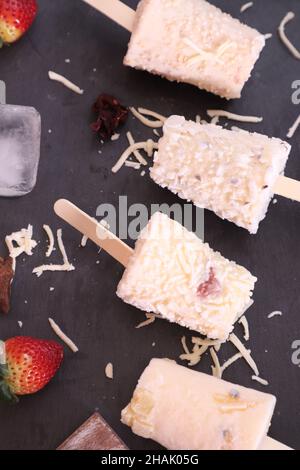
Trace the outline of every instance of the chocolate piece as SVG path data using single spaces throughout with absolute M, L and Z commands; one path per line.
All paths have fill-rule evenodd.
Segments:
M 94 413 L 86 422 L 67 439 L 64 443 L 59 446 L 57 450 L 129 450 L 122 441 L 101 416 L 99 413 Z
M 10 302 L 11 284 L 14 276 L 14 272 L 12 266 L 13 261 L 11 257 L 4 259 L 0 257 L 0 312 L 7 314 L 10 309 Z

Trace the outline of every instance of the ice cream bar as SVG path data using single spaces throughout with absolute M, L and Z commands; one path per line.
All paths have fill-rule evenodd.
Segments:
M 142 310 L 155 313 L 170 321 L 199 332 L 213 339 L 226 340 L 236 321 L 252 303 L 251 297 L 256 280 L 247 269 L 233 262 L 229 261 L 200 240 L 194 233 L 190 232 L 177 222 L 170 219 L 167 215 L 157 212 L 152 217 L 150 221 L 140 235 L 117 290 L 117 295 L 126 302 Z
M 265 44 L 265 37 L 257 31 L 243 24 L 204 0 L 141 0 L 137 9 L 131 38 L 127 54 L 124 60 L 125 65 L 148 71 L 162 76 L 168 79 L 193 84 L 200 88 L 229 99 L 240 97 L 242 89 L 249 78 L 252 70 Z
M 275 192 L 274 187 L 278 178 L 284 171 L 291 147 L 288 143 L 276 138 L 270 138 L 264 135 L 239 130 L 233 131 L 211 124 L 201 124 L 186 120 L 180 116 L 171 116 L 165 123 L 163 136 L 159 142 L 159 148 L 155 155 L 153 168 L 150 173 L 153 180 L 162 187 L 167 188 L 184 199 L 190 200 L 197 206 L 214 211 L 218 216 L 246 229 L 253 234 L 257 232 L 260 221 L 264 219 L 270 202 Z
M 91 417 L 64 442 L 58 449 L 67 451 L 72 450 L 127 450 L 126 446 L 106 422 L 99 413 L 94 413 Z
M 276 401 L 274 396 L 236 385 L 178 365 L 172 361 L 164 359 L 153 359 L 145 370 L 140 378 L 132 399 L 128 406 L 122 412 L 122 422 L 130 427 L 134 433 L 142 437 L 154 440 L 171 450 L 255 450 L 259 448 L 268 432 Z

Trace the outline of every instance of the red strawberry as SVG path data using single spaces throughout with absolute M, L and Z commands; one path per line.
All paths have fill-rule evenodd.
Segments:
M 16 41 L 28 30 L 35 18 L 37 13 L 37 4 L 36 0 L 0 0 L 0 46 L 4 43 L 9 44 Z
M 60 345 L 53 341 L 40 340 L 29 337 L 16 337 L 6 341 L 4 344 L 5 353 L 1 356 L 7 360 L 3 361 L 0 356 L 0 398 L 9 401 L 17 401 L 17 396 L 31 394 L 35 393 L 44 388 L 53 377 L 59 368 L 63 358 L 63 349 Z M 2 366 L 1 362 L 7 362 Z

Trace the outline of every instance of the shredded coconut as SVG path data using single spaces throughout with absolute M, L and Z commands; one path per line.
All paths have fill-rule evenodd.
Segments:
M 270 319 L 276 316 L 281 316 L 284 314 L 280 311 L 275 311 L 271 313 L 266 317 L 269 319 Z
M 285 31 L 285 27 L 289 22 L 295 18 L 295 14 L 292 12 L 288 12 L 281 22 L 278 29 L 279 35 L 283 43 L 291 53 L 296 59 L 300 60 L 300 52 L 291 42 L 287 37 Z
M 222 374 L 223 374 L 225 370 L 237 361 L 242 358 L 243 358 L 243 355 L 240 353 L 238 353 L 236 354 L 230 358 L 222 365 L 221 370 Z
M 117 173 L 122 167 L 130 156 L 135 150 L 142 149 L 146 151 L 150 149 L 149 141 L 145 142 L 141 142 L 133 144 L 135 145 L 130 145 L 123 153 L 120 157 L 119 159 L 112 169 L 112 173 Z M 154 143 L 151 146 L 153 152 L 155 150 L 153 149 L 158 149 L 158 144 L 152 141 L 150 141 Z
M 213 365 L 212 368 L 213 376 L 221 379 L 222 377 L 222 373 L 220 363 L 217 355 L 213 347 L 209 348 L 210 354 L 214 363 L 214 367 Z
M 113 365 L 112 363 L 108 363 L 105 368 L 105 373 L 106 377 L 112 380 L 114 377 L 113 369 Z
M 150 116 L 155 118 L 158 120 L 163 122 L 166 121 L 167 117 L 160 114 L 151 110 L 140 107 L 139 106 L 138 111 L 139 113 L 143 115 Z
M 75 353 L 79 351 L 78 347 L 75 344 L 60 328 L 52 318 L 48 318 L 49 322 L 53 330 L 62 341 Z
M 272 38 L 273 34 L 272 33 L 268 33 L 264 35 L 264 38 L 267 40 L 271 38 Z
M 249 116 L 240 115 L 236 114 L 223 110 L 219 110 L 209 109 L 207 112 L 208 116 L 212 118 L 217 117 L 225 117 L 231 120 L 233 120 L 243 122 L 255 123 L 259 123 L 263 121 L 263 117 Z
M 153 323 L 156 319 L 156 315 L 152 314 L 146 314 L 146 318 L 148 319 L 140 323 L 134 328 L 139 329 L 141 328 L 149 325 Z
M 248 2 L 241 6 L 240 11 L 241 12 L 243 13 L 244 12 L 252 7 L 253 7 L 254 3 L 252 2 Z
M 89 238 L 85 235 L 84 234 L 81 240 L 81 247 L 85 247 L 87 243 L 88 239 Z
M 52 230 L 49 225 L 43 225 L 43 228 L 47 235 L 49 240 L 49 245 L 46 253 L 46 257 L 50 257 L 54 249 L 54 245 L 55 241 L 54 240 L 54 236 Z
M 244 330 L 244 337 L 245 341 L 249 341 L 250 337 L 249 330 L 249 325 L 247 320 L 245 316 L 242 316 L 239 321 L 239 323 L 243 326 Z
M 131 107 L 129 108 L 132 113 L 140 122 L 146 126 L 153 128 L 158 128 L 163 127 L 164 121 L 160 119 L 158 120 L 151 120 L 141 114 L 138 110 L 133 107 Z
M 52 264 L 48 265 L 44 265 L 34 268 L 33 273 L 37 275 L 37 277 L 40 277 L 44 272 L 49 271 L 53 271 L 51 272 L 58 271 L 63 272 L 74 271 L 75 267 L 69 262 L 64 245 L 62 238 L 62 230 L 58 228 L 57 233 L 57 239 L 59 248 L 63 258 L 63 264 L 61 265 L 56 265 Z
M 260 377 L 254 375 L 254 376 L 251 377 L 253 381 L 255 381 L 265 386 L 268 386 L 269 384 L 270 383 L 266 380 Z
M 250 367 L 254 372 L 256 376 L 259 376 L 259 373 L 258 368 L 249 351 L 245 347 L 234 333 L 232 333 L 229 337 L 229 341 L 237 348 Z
M 141 166 L 140 163 L 131 161 L 126 160 L 128 161 L 125 162 L 125 166 L 128 167 L 132 168 L 136 170 L 140 170 Z
M 23 326 L 23 322 L 22 321 L 18 321 L 18 325 L 21 329 Z
M 145 159 L 138 150 L 134 150 L 133 153 L 133 154 L 137 160 L 141 165 L 147 165 L 147 161 Z M 126 135 L 130 146 L 135 144 L 135 140 L 134 140 L 132 135 L 130 131 L 128 131 Z
M 189 355 L 190 353 L 190 352 L 187 346 L 186 342 L 186 338 L 184 335 L 181 339 L 181 343 L 184 351 L 185 353 L 185 354 Z
M 120 138 L 120 134 L 116 133 L 111 136 L 111 141 L 116 141 Z
M 288 138 L 292 138 L 298 129 L 298 128 L 300 125 L 300 114 L 292 126 L 289 130 L 287 136 Z
M 13 260 L 13 269 L 15 272 L 16 266 L 16 260 L 20 255 L 24 253 L 29 256 L 32 256 L 33 252 L 32 251 L 37 245 L 36 241 L 32 239 L 33 235 L 33 227 L 29 224 L 27 229 L 24 228 L 19 231 L 6 236 L 5 240 L 10 256 Z
M 78 94 L 83 94 L 84 92 L 85 91 L 79 88 L 79 87 L 63 76 L 52 71 L 49 71 L 48 74 L 49 78 L 54 81 L 56 81 L 62 84 L 66 87 L 72 91 L 73 91 Z

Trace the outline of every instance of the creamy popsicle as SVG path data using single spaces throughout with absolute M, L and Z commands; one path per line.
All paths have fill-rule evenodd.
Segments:
M 242 89 L 249 78 L 252 70 L 265 44 L 265 37 L 254 29 L 243 24 L 204 0 L 141 0 L 136 12 L 132 34 L 124 64 L 156 74 L 160 75 L 170 80 L 188 83 L 229 99 L 240 97 Z
M 159 185 L 172 191 L 184 199 L 190 200 L 197 206 L 214 211 L 218 216 L 246 229 L 253 234 L 257 232 L 260 222 L 264 219 L 270 202 L 274 194 L 274 187 L 279 175 L 283 174 L 291 148 L 288 143 L 276 138 L 270 138 L 264 135 L 240 130 L 236 131 L 224 129 L 220 126 L 209 124 L 201 124 L 186 120 L 181 116 L 171 116 L 165 123 L 163 136 L 159 142 L 159 148 L 154 157 L 154 165 L 150 172 L 152 179 Z
M 210 248 L 208 244 L 203 243 L 194 233 L 190 232 L 181 225 L 164 214 L 156 212 L 140 235 L 117 290 L 117 295 L 124 301 L 142 310 L 155 313 L 170 321 L 176 323 L 214 339 L 225 341 L 232 330 L 235 322 L 247 309 L 252 303 L 251 297 L 256 280 L 247 269 L 228 260 Z
M 274 396 L 236 385 L 178 365 L 173 361 L 165 359 L 152 359 L 140 378 L 130 403 L 122 412 L 122 422 L 131 428 L 134 433 L 142 437 L 152 439 L 171 450 L 256 450 L 263 443 L 268 431 L 275 406 L 276 400 Z

